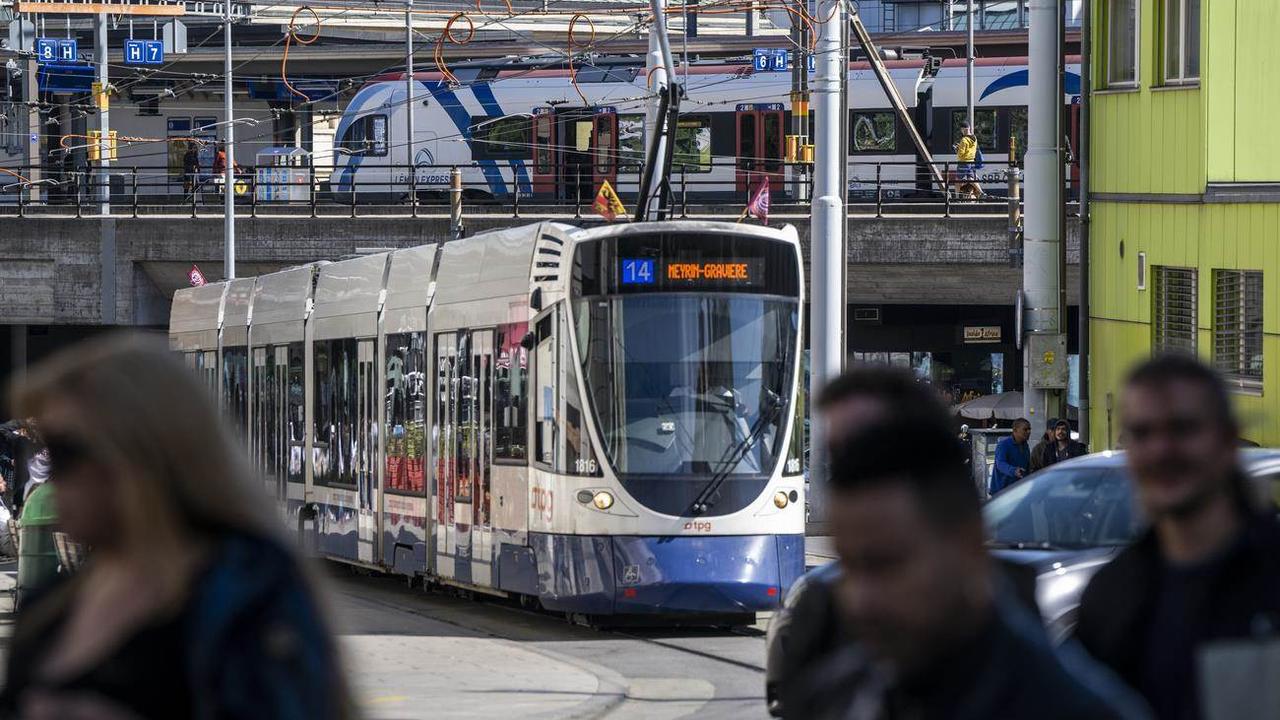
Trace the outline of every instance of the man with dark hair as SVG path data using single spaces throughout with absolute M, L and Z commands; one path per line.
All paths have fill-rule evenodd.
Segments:
M 862 429 L 836 450 L 832 468 L 830 513 L 842 573 L 835 585 L 836 607 L 852 638 L 816 666 L 787 701 L 787 716 L 815 720 L 855 718 L 975 718 L 1096 719 L 1144 717 L 1140 704 L 1106 673 L 1069 648 L 1055 652 L 1035 615 L 1009 597 L 987 553 L 980 503 L 964 464 L 958 440 L 943 417 L 889 418 Z
M 1213 371 L 1192 357 L 1162 356 L 1138 366 L 1127 379 L 1120 401 L 1121 429 L 1135 493 L 1152 528 L 1095 575 L 1082 597 L 1077 634 L 1085 648 L 1148 698 L 1158 718 L 1188 720 L 1208 716 L 1206 708 L 1217 701 L 1206 673 L 1225 670 L 1221 655 L 1243 647 L 1262 648 L 1269 637 L 1274 646 L 1280 619 L 1280 527 L 1273 513 L 1255 510 L 1237 452 L 1239 429 L 1226 388 Z M 1255 693 L 1264 693 L 1275 677 L 1260 677 Z M 1246 717 L 1238 707 L 1230 715 Z
M 831 563 L 807 574 L 787 591 L 784 606 L 769 622 L 766 669 L 766 700 L 772 713 L 789 715 L 784 708 L 788 687 L 807 672 L 808 666 L 831 651 L 847 639 L 834 608 L 833 583 L 840 575 L 839 564 Z M 933 387 L 919 381 L 907 371 L 884 367 L 864 367 L 843 374 L 830 381 L 817 396 L 815 421 L 823 423 L 829 453 L 834 452 L 853 433 L 890 416 L 945 415 L 947 411 Z
M 1043 463 L 1045 454 L 1045 449 L 1053 440 L 1055 428 L 1058 422 L 1058 418 L 1050 418 L 1047 423 L 1045 430 L 1040 440 L 1031 448 L 1029 472 L 1032 473 L 1036 472 L 1044 467 Z
M 1001 439 L 997 444 L 989 491 L 993 495 L 1024 477 L 1029 472 L 1031 455 L 1027 442 L 1031 432 L 1030 422 L 1024 418 L 1018 418 L 1013 422 L 1011 434 Z
M 1071 438 L 1071 431 L 1069 422 L 1063 418 L 1055 421 L 1050 432 L 1050 438 L 1046 445 L 1041 449 L 1041 456 L 1038 464 L 1040 469 L 1046 468 L 1064 460 L 1082 456 L 1088 453 L 1084 444 Z M 1033 455 L 1032 462 L 1032 470 L 1036 469 L 1036 459 Z

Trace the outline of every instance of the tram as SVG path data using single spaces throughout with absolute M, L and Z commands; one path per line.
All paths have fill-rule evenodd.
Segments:
M 699 221 L 669 221 L 581 229 L 548 221 L 449 242 L 297 267 L 175 292 L 169 338 L 244 433 L 244 442 L 285 518 L 323 557 L 481 592 L 520 597 L 578 618 L 629 615 L 742 617 L 778 606 L 786 589 L 804 570 L 802 443 L 796 419 L 803 295 L 800 249 L 795 230 Z

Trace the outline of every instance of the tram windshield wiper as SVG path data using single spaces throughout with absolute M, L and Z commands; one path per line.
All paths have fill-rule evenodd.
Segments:
M 765 430 L 777 417 L 783 406 L 781 398 L 771 391 L 765 389 L 765 403 L 758 417 L 746 435 L 728 449 L 722 460 L 720 468 L 691 504 L 691 509 L 694 514 L 703 514 L 710 508 L 709 501 L 737 465 L 763 435 Z

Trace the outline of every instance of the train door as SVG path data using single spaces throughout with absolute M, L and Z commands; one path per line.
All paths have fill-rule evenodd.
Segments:
M 492 386 L 494 338 L 492 330 L 475 331 L 470 334 L 469 383 L 471 387 L 468 410 L 471 430 L 472 479 L 470 493 L 472 501 L 471 533 L 472 565 L 470 579 L 475 584 L 490 585 L 492 581 L 491 476 L 493 427 Z
M 358 545 L 357 560 L 371 564 L 376 556 L 374 545 L 377 533 L 375 464 L 377 423 L 376 403 L 377 397 L 374 340 L 358 340 L 357 351 L 357 390 L 355 448 L 353 459 L 359 504 L 357 519 Z
M 435 466 L 432 494 L 435 528 L 435 539 L 432 554 L 436 571 L 442 577 L 454 577 L 454 557 L 456 553 L 456 536 L 454 526 L 457 473 L 456 440 L 458 425 L 455 413 L 457 406 L 455 400 L 458 390 L 458 335 L 454 333 L 441 333 L 436 336 L 436 351 L 435 368 L 436 386 L 432 436 L 434 441 L 433 456 Z
M 551 108 L 535 108 L 533 116 L 533 145 L 532 182 L 533 192 L 538 195 L 553 195 L 557 190 L 557 167 L 555 111 Z
M 618 134 L 618 121 L 616 112 L 610 107 L 596 113 L 593 119 L 594 127 L 591 141 L 592 153 L 595 159 L 593 176 L 594 188 L 599 188 L 607 180 L 616 190 L 617 182 Z M 595 189 L 591 195 L 594 197 Z
M 770 178 L 770 192 L 781 191 L 783 178 L 784 136 L 783 112 L 781 104 L 767 104 L 747 105 L 737 105 L 736 118 L 736 147 L 737 151 L 736 188 L 739 193 L 751 192 L 759 183 L 762 175 Z

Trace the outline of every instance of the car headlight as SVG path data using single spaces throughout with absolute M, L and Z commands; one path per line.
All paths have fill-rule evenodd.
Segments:
M 595 507 L 600 510 L 607 510 L 614 504 L 614 498 L 608 491 L 598 491 L 593 497 L 592 501 Z

